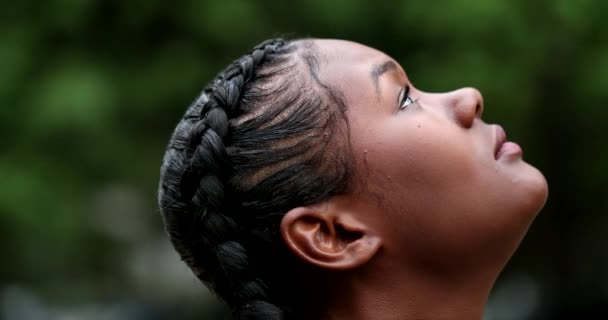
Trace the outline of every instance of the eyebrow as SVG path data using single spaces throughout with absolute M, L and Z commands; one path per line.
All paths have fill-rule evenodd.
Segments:
M 380 95 L 379 81 L 379 77 L 385 73 L 392 70 L 397 72 L 398 68 L 398 67 L 396 63 L 392 60 L 388 60 L 384 62 L 376 65 L 372 67 L 370 75 L 375 87 L 377 96 L 379 97 Z

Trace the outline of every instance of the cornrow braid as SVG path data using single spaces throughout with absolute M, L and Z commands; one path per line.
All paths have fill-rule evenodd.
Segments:
M 315 202 L 345 190 L 348 167 L 346 159 L 338 160 L 335 152 L 328 152 L 329 136 L 337 127 L 336 122 L 343 107 L 329 109 L 325 100 L 336 102 L 337 98 L 324 99 L 310 89 L 306 90 L 295 80 L 285 82 L 285 77 L 297 67 L 293 56 L 296 46 L 278 38 L 260 43 L 248 54 L 238 59 L 221 72 L 191 105 L 173 133 L 162 163 L 159 190 L 159 204 L 167 232 L 177 252 L 198 278 L 232 307 L 236 319 L 289 319 L 289 302 L 281 300 L 281 286 L 273 270 L 279 266 L 268 262 L 270 252 L 281 246 L 278 238 L 278 224 L 284 212 L 296 206 Z M 322 143 L 311 144 L 310 139 L 321 138 Z

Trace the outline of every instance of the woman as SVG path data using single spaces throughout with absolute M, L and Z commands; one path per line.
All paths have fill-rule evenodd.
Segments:
M 546 200 L 548 185 L 540 172 L 522 160 L 521 148 L 506 139 L 503 128 L 482 122 L 483 102 L 480 93 L 471 87 L 440 94 L 425 93 L 414 87 L 399 64 L 380 51 L 348 41 L 307 39 L 294 41 L 270 40 L 261 44 L 222 71 L 189 108 L 171 138 L 161 169 L 159 201 L 167 231 L 177 251 L 201 281 L 232 307 L 238 319 L 480 319 L 492 285 Z

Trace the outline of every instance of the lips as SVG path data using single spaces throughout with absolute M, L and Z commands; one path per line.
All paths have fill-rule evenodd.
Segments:
M 499 125 L 495 125 L 495 136 L 496 142 L 494 150 L 494 156 L 496 160 L 497 158 L 498 153 L 502 146 L 506 141 L 506 134 L 503 128 Z

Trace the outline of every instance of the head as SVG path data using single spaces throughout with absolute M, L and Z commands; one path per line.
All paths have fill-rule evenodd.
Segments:
M 166 227 L 175 248 L 201 281 L 234 308 L 236 316 L 245 319 L 280 319 L 289 315 L 295 290 L 306 290 L 307 276 L 331 273 L 334 280 L 347 281 L 354 274 L 382 273 L 385 278 L 427 277 L 451 281 L 469 281 L 477 276 L 495 277 L 512 254 L 545 201 L 547 189 L 543 175 L 521 159 L 521 150 L 511 143 L 503 143 L 500 128 L 482 122 L 483 102 L 478 90 L 467 88 L 440 94 L 426 93 L 414 87 L 403 68 L 386 54 L 360 44 L 336 40 L 266 41 L 222 71 L 190 106 L 173 133 L 161 169 L 159 201 Z

